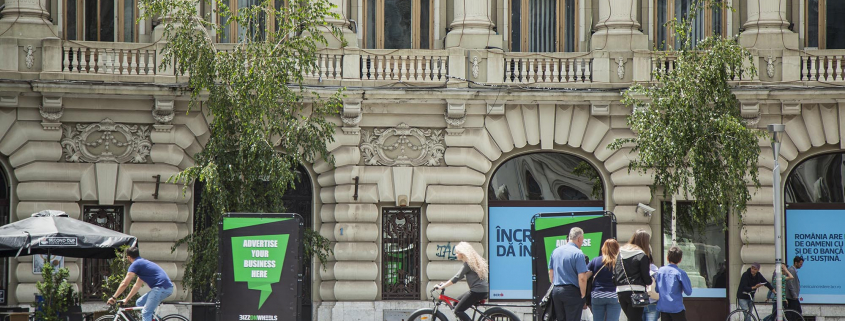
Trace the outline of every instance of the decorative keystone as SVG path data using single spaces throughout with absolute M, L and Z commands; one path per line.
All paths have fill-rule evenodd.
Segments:
M 156 97 L 155 104 L 152 111 L 152 115 L 156 123 L 153 127 L 156 132 L 166 132 L 173 129 L 172 121 L 175 115 L 174 108 L 174 101 L 173 97 Z

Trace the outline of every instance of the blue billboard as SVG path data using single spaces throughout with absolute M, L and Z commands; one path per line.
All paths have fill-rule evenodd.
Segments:
M 489 281 L 490 288 L 489 299 L 498 300 L 532 299 L 533 294 L 532 289 L 533 281 L 531 248 L 533 240 L 531 234 L 531 221 L 534 215 L 540 213 L 550 213 L 596 211 L 602 211 L 604 207 L 489 207 L 488 223 Z
M 839 272 L 845 270 L 845 257 L 842 252 L 845 247 L 845 210 L 839 209 L 787 209 L 785 213 L 786 219 L 786 250 L 785 263 L 791 266 L 794 257 L 800 255 L 805 260 L 802 268 L 797 271 L 801 286 L 799 299 L 802 303 L 817 304 L 840 304 L 845 303 L 845 276 Z

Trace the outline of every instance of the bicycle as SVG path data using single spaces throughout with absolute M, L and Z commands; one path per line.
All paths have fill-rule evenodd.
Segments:
M 116 308 L 116 314 L 111 314 L 102 316 L 94 321 L 139 321 L 130 313 L 126 313 L 129 311 L 139 311 L 143 309 L 143 307 L 122 307 L 120 306 L 126 302 L 122 300 L 116 302 L 115 306 Z M 153 317 L 153 321 L 190 321 L 185 317 L 178 314 L 172 314 L 161 317 L 154 313 Z
M 748 310 L 739 309 L 739 302 L 738 297 L 736 302 L 738 308 L 732 311 L 727 317 L 726 321 L 771 321 L 775 320 L 775 314 L 770 314 L 761 320 L 751 293 L 743 292 L 743 294 L 748 295 L 751 303 Z M 784 321 L 804 321 L 803 315 L 798 311 L 790 309 L 783 309 Z M 750 313 L 753 308 L 754 314 Z M 769 302 L 768 298 L 766 302 Z
M 448 296 L 444 294 L 445 290 L 441 289 L 439 296 L 434 295 L 436 289 L 432 289 L 430 292 L 434 306 L 433 308 L 425 308 L 414 311 L 408 318 L 407 321 L 448 321 L 445 315 L 439 310 L 440 306 L 445 304 L 450 310 L 454 311 L 455 306 L 460 300 Z M 479 310 L 479 307 L 485 305 L 486 300 L 483 300 L 469 307 L 473 312 L 471 319 L 475 320 L 477 314 L 479 317 L 478 321 L 519 321 L 518 317 L 510 311 L 500 307 L 493 307 L 483 310 Z

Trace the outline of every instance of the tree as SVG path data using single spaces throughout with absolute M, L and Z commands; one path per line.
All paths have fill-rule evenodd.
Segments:
M 654 74 L 655 82 L 651 84 L 635 84 L 623 93 L 623 103 L 634 108 L 628 119 L 629 126 L 637 134 L 635 138 L 618 139 L 609 146 L 614 150 L 630 145 L 638 157 L 629 164 L 629 170 L 653 176 L 652 195 L 662 190 L 664 197 L 671 196 L 673 201 L 673 244 L 675 240 L 675 195 L 682 194 L 695 200 L 688 214 L 678 217 L 678 222 L 691 229 L 703 227 L 708 221 L 716 221 L 728 211 L 738 214 L 744 213 L 751 196 L 747 185 L 759 186 L 757 163 L 760 151 L 758 141 L 765 133 L 747 127 L 741 116 L 738 102 L 728 81 L 742 73 L 753 75 L 757 71 L 745 62 L 751 59 L 750 53 L 733 39 L 714 35 L 695 44 L 692 37 L 692 25 L 699 13 L 725 5 L 720 1 L 697 0 L 681 20 L 674 19 L 668 23 L 680 41 L 680 48 L 673 52 L 676 56 L 674 69 Z
M 196 227 L 191 235 L 179 241 L 176 245 L 187 244 L 190 255 L 186 264 L 183 284 L 205 299 L 212 299 L 216 294 L 216 276 L 218 260 L 218 223 L 225 212 L 284 212 L 284 205 L 280 196 L 297 181 L 296 166 L 321 158 L 331 162 L 326 146 L 333 139 L 334 127 L 324 116 L 339 112 L 341 90 L 326 98 L 303 87 L 303 77 L 317 68 L 317 45 L 327 43 L 322 31 L 331 30 L 336 37 L 340 32 L 325 25 L 324 18 L 337 16 L 329 13 L 330 5 L 326 0 L 288 1 L 277 8 L 267 0 L 258 5 L 241 8 L 229 8 L 224 0 L 203 0 L 199 2 L 215 1 L 222 20 L 245 31 L 236 42 L 223 50 L 215 44 L 212 29 L 222 33 L 223 28 L 212 24 L 210 17 L 200 17 L 197 8 L 197 0 L 139 0 L 143 18 L 161 17 L 164 41 L 162 69 L 174 65 L 177 77 L 186 76 L 188 80 L 181 89 L 190 92 L 190 109 L 200 109 L 210 120 L 210 136 L 203 150 L 194 156 L 196 164 L 171 177 L 170 181 L 188 184 L 197 181 L 202 183 L 202 201 L 195 213 Z M 305 233 L 306 255 L 314 253 L 324 264 L 330 251 L 328 240 L 310 230 Z

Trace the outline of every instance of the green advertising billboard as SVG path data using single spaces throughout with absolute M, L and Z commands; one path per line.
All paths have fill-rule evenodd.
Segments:
M 534 280 L 533 294 L 535 303 L 542 299 L 551 284 L 548 278 L 548 272 L 549 260 L 554 249 L 567 243 L 567 237 L 571 228 L 578 227 L 584 231 L 584 242 L 581 248 L 582 251 L 590 260 L 600 255 L 601 247 L 605 240 L 616 237 L 616 221 L 613 213 L 606 211 L 589 211 L 587 212 L 555 213 L 543 213 L 535 215 L 532 221 L 531 232 L 533 240 L 532 247 L 532 256 Z
M 222 220 L 220 228 L 220 270 L 221 274 L 220 301 L 220 321 L 274 321 L 291 319 L 294 315 L 298 320 L 300 301 L 300 275 L 302 219 L 298 214 L 227 214 Z

